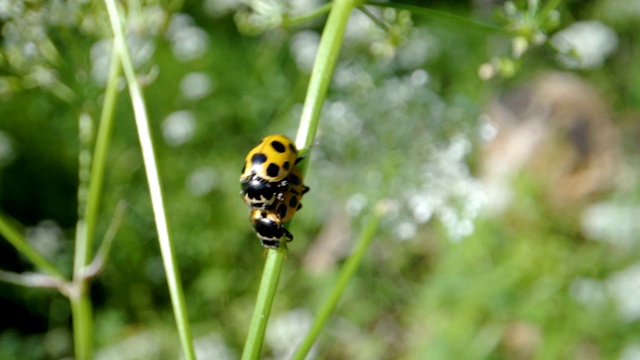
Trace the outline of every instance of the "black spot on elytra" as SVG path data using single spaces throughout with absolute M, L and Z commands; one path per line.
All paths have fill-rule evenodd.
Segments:
M 253 155 L 251 159 L 252 164 L 262 164 L 267 160 L 267 156 L 265 154 L 259 153 L 257 153 Z
M 299 177 L 293 174 L 290 174 L 288 180 L 290 184 L 295 185 L 300 185 L 301 181 Z
M 286 147 L 280 142 L 276 140 L 275 140 L 271 142 L 271 144 L 272 148 L 279 153 L 283 153 L 286 151 Z
M 294 196 L 293 198 L 292 196 L 289 202 L 289 207 L 293 208 L 294 210 L 297 207 L 298 203 L 298 201 L 296 197 Z
M 289 160 L 285 160 L 284 164 L 283 162 L 283 167 L 285 171 L 289 171 L 291 166 Z
M 280 167 L 277 165 L 273 163 L 272 163 L 268 165 L 266 172 L 269 177 L 277 177 L 280 171 Z
M 283 203 L 279 204 L 276 210 L 280 219 L 282 219 L 286 217 L 287 212 L 287 208 Z

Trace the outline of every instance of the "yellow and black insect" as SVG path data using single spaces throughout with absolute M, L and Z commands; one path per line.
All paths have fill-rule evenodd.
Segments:
M 247 155 L 240 178 L 241 186 L 241 194 L 245 202 L 253 208 L 258 207 L 264 208 L 273 204 L 277 197 L 282 199 L 284 192 L 289 189 L 289 183 L 287 177 L 294 165 L 302 159 L 298 157 L 298 150 L 290 139 L 283 135 L 271 135 L 264 138 L 259 145 L 252 149 Z
M 241 194 L 245 203 L 251 207 L 250 221 L 258 237 L 265 248 L 277 249 L 282 245 L 293 240 L 293 235 L 284 227 L 284 223 L 290 221 L 298 210 L 302 208 L 301 197 L 310 190 L 303 182 L 302 170 L 296 165 L 302 158 L 298 156 L 298 151 L 292 141 L 284 135 L 271 135 L 266 137 L 254 148 L 247 154 L 240 179 L 241 183 Z

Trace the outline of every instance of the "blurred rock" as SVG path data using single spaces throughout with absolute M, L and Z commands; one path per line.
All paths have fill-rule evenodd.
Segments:
M 545 73 L 528 84 L 510 91 L 492 103 L 483 117 L 483 137 L 486 142 L 481 153 L 480 177 L 485 185 L 488 196 L 488 208 L 495 214 L 507 208 L 512 199 L 512 179 L 524 172 L 541 185 L 545 199 L 541 199 L 555 207 L 564 209 L 580 207 L 591 202 L 599 195 L 613 187 L 617 170 L 620 166 L 619 135 L 610 113 L 610 109 L 601 95 L 588 83 L 575 75 L 567 73 Z
M 531 323 L 523 322 L 512 322 L 505 327 L 501 345 L 504 349 L 504 353 L 508 359 L 532 359 L 542 341 L 542 334 L 539 328 Z

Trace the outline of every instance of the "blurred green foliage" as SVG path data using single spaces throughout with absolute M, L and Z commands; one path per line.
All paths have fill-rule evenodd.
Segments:
M 385 223 L 315 350 L 319 359 L 484 359 L 633 358 L 640 353 L 640 321 L 621 312 L 614 279 L 639 260 L 637 235 L 629 248 L 592 239 L 582 231 L 579 213 L 566 214 L 542 200 L 536 182 L 525 177 L 516 180 L 517 200 L 507 214 L 497 217 L 477 216 L 473 170 L 479 161 L 478 116 L 495 95 L 546 70 L 562 68 L 551 45 L 530 40 L 540 33 L 546 37 L 581 20 L 598 19 L 617 33 L 618 47 L 598 68 L 574 70 L 604 94 L 624 132 L 623 155 L 633 175 L 638 171 L 637 127 L 633 111 L 640 105 L 640 70 L 636 24 L 640 12 L 620 11 L 621 0 L 564 1 L 528 34 L 531 45 L 524 56 L 514 56 L 510 37 L 447 19 L 423 17 L 399 10 L 369 8 L 395 30 L 391 37 L 360 12 L 354 13 L 312 154 L 306 181 L 312 189 L 290 230 L 295 234 L 273 309 L 265 350 L 272 358 L 284 358 L 304 332 L 336 276 L 365 217 L 377 202 L 390 198 L 398 207 Z M 246 152 L 266 134 L 279 133 L 294 137 L 307 83 L 309 58 L 322 27 L 321 19 L 290 29 L 272 29 L 254 37 L 239 33 L 233 14 L 250 10 L 238 2 L 190 1 L 176 14 L 150 0 L 129 11 L 129 37 L 143 78 L 167 205 L 167 210 L 200 359 L 233 359 L 239 356 L 245 338 L 264 259 L 239 194 L 238 174 Z M 71 10 L 58 2 L 17 1 L 2 10 L 3 44 L 0 83 L 0 210 L 24 224 L 29 240 L 67 274 L 71 272 L 78 185 L 78 119 L 82 114 L 98 119 L 108 50 L 102 2 L 88 2 Z M 104 234 L 118 202 L 126 199 L 129 206 L 107 266 L 92 286 L 98 359 L 175 359 L 179 350 L 130 103 L 124 90 L 119 96 L 98 232 Z M 58 359 L 72 356 L 70 310 L 65 298 L 51 290 L 28 289 L 0 283 L 0 359 Z M 517 16 L 528 17 L 532 2 L 516 2 L 511 11 L 491 2 L 431 2 L 428 7 L 486 22 L 502 19 L 505 30 L 512 30 Z M 0 241 L 0 269 L 19 272 L 34 270 L 6 241 Z M 640 194 L 634 181 L 600 199 L 637 207 Z M 482 64 L 495 64 L 494 58 L 511 62 L 513 78 L 496 76 L 484 81 L 477 76 Z M 440 199 L 426 218 L 415 218 L 415 205 Z M 291 12 L 310 10 L 292 1 Z M 455 232 L 465 224 L 474 224 L 468 233 Z M 17 24 L 33 32 L 9 32 Z M 627 297 L 640 298 L 631 284 Z

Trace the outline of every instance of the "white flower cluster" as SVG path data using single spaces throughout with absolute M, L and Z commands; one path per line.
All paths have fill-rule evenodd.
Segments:
M 385 223 L 390 225 L 398 240 L 408 240 L 416 235 L 420 225 L 435 219 L 442 223 L 451 240 L 458 241 L 474 231 L 473 221 L 478 215 L 484 201 L 484 193 L 478 181 L 472 177 L 465 160 L 472 147 L 468 134 L 455 131 L 448 141 L 443 133 L 452 123 L 466 117 L 471 130 L 475 121 L 462 106 L 446 103 L 428 88 L 429 73 L 421 68 L 401 77 L 392 77 L 376 85 L 369 71 L 358 65 L 341 66 L 336 70 L 334 86 L 340 100 L 326 102 L 319 131 L 318 146 L 313 147 L 314 176 L 320 184 L 331 183 L 330 195 L 318 200 L 344 198 L 349 216 L 357 216 L 382 199 L 391 199 L 398 211 L 390 213 Z
M 607 57 L 613 53 L 618 47 L 618 37 L 615 31 L 598 21 L 583 21 L 575 23 L 554 35 L 551 42 L 556 49 L 560 52 L 557 56 L 559 62 L 567 68 L 576 69 L 592 69 L 601 67 Z
M 421 183 L 417 187 L 405 192 L 404 196 L 415 223 L 420 224 L 425 223 L 435 217 L 443 224 L 452 240 L 457 241 L 473 233 L 474 229 L 473 220 L 478 216 L 485 201 L 485 196 L 480 182 L 471 176 L 465 158 L 471 148 L 470 142 L 463 136 L 457 135 L 450 140 L 449 146 L 442 149 L 436 149 L 430 157 L 421 168 Z M 402 238 L 404 224 L 400 223 L 395 232 Z

